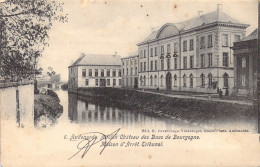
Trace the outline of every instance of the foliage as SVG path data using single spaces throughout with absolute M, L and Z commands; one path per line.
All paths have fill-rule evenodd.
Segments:
M 63 15 L 63 4 L 55 1 L 41 0 L 7 0 L 0 3 L 0 72 L 0 76 L 8 78 L 30 78 L 32 74 L 36 74 L 36 75 L 41 73 L 41 69 L 37 69 L 37 59 L 41 56 L 44 49 L 48 44 L 48 33 L 52 26 L 54 21 L 67 22 L 67 15 Z

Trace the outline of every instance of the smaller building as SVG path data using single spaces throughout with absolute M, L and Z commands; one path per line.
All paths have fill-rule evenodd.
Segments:
M 123 82 L 122 86 L 128 88 L 138 88 L 138 57 L 139 57 L 137 53 L 133 53 L 133 54 L 127 57 L 121 59 L 122 61 L 122 72 L 123 70 L 122 81 Z
M 256 76 L 257 68 L 257 55 L 258 57 L 257 50 L 257 28 L 256 30 L 252 32 L 249 36 L 245 37 L 241 40 L 239 42 L 235 42 L 233 47 L 235 60 L 234 63 L 234 80 L 235 84 L 234 91 L 237 95 L 242 95 L 251 96 L 256 94 L 257 86 L 257 80 Z
M 71 90 L 77 90 L 78 88 L 85 87 L 121 87 L 122 82 L 121 69 L 121 60 L 120 56 L 116 54 L 114 55 L 106 55 L 86 54 L 82 53 L 80 57 L 70 66 L 68 67 L 69 69 L 69 77 L 68 88 Z

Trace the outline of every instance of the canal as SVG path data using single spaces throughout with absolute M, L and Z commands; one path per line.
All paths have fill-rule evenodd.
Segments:
M 188 124 L 181 121 L 175 120 L 161 116 L 149 113 L 139 109 L 126 107 L 126 106 L 114 103 L 110 103 L 106 101 L 93 98 L 89 97 L 82 97 L 75 94 L 69 93 L 65 91 L 60 90 L 56 92 L 60 99 L 60 103 L 63 107 L 63 113 L 58 120 L 58 124 L 63 123 L 77 124 L 79 126 L 96 127 L 110 127 L 133 128 L 159 128 L 168 129 L 184 127 L 190 127 L 195 125 Z

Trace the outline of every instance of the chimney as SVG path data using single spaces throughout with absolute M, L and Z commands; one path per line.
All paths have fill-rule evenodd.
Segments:
M 202 16 L 201 15 L 203 11 L 198 11 L 198 16 Z
M 222 11 L 222 4 L 217 4 L 217 11 Z

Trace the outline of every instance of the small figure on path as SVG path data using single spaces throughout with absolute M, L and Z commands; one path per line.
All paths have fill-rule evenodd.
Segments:
M 222 99 L 222 93 L 223 93 L 221 89 L 219 89 L 219 98 Z

